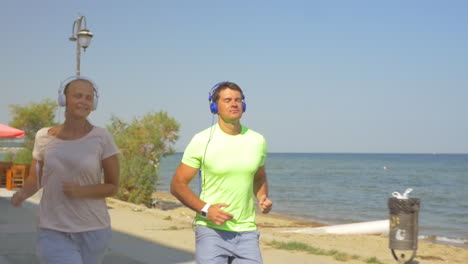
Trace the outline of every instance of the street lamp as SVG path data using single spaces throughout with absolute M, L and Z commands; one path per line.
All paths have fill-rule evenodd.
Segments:
M 72 36 L 68 39 L 71 41 L 76 41 L 77 45 L 76 46 L 76 58 L 77 62 L 76 67 L 76 75 L 79 76 L 80 74 L 80 61 L 81 49 L 82 47 L 85 52 L 87 48 L 90 44 L 92 36 L 93 38 L 93 33 L 90 32 L 86 27 L 86 19 L 84 16 L 80 16 L 74 21 L 72 29 Z M 82 23 L 84 26 L 84 28 L 82 28 Z

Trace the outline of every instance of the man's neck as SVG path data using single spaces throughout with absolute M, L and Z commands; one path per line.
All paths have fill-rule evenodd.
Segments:
M 230 135 L 237 135 L 241 133 L 242 127 L 239 120 L 232 122 L 227 122 L 221 118 L 218 118 L 218 123 L 222 131 Z

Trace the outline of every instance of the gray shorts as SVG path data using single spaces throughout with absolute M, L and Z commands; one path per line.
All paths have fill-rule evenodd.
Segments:
M 245 232 L 232 232 L 214 229 L 203 226 L 196 226 L 196 262 L 204 264 L 224 264 L 228 263 L 237 264 L 259 264 L 263 263 L 259 246 L 259 234 L 258 230 Z
M 101 264 L 110 243 L 112 234 L 111 227 L 99 230 L 84 232 L 71 233 L 39 228 L 37 232 L 37 237 L 36 250 L 39 261 L 42 264 Z

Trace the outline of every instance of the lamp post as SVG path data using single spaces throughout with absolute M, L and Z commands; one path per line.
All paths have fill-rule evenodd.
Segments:
M 68 39 L 71 41 L 76 41 L 76 62 L 77 60 L 76 69 L 76 75 L 79 76 L 80 74 L 80 61 L 81 49 L 82 47 L 85 52 L 87 48 L 90 44 L 92 36 L 93 38 L 93 33 L 90 32 L 86 27 L 86 18 L 83 16 L 78 16 L 78 18 L 74 21 L 72 29 L 72 36 Z M 84 25 L 83 29 L 82 25 Z

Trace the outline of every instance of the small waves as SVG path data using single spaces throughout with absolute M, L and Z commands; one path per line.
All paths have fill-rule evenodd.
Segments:
M 468 239 L 451 238 L 442 236 L 434 236 L 420 235 L 422 236 L 418 236 L 418 239 L 422 241 L 426 241 L 428 242 L 442 244 L 451 245 L 459 247 L 468 248 Z

